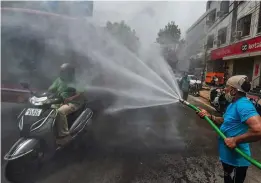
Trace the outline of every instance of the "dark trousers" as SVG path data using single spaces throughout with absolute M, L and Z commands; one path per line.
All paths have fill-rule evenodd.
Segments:
M 188 99 L 188 92 L 183 91 L 183 99 L 186 100 Z
M 235 167 L 222 162 L 222 164 L 224 172 L 224 183 L 243 183 L 245 179 L 248 167 Z M 233 176 L 232 178 L 232 174 L 233 172 Z

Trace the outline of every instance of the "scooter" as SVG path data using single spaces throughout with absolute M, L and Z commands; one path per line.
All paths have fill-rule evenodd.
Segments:
M 189 91 L 190 94 L 196 97 L 200 96 L 199 91 L 199 87 L 197 83 L 192 83 L 194 84 L 190 84 Z
M 256 111 L 257 111 L 260 116 L 261 114 L 261 105 L 259 103 L 260 98 L 255 99 L 251 98 L 248 99 L 253 103 L 254 107 L 255 105 Z
M 211 88 L 210 95 L 210 103 L 216 110 L 218 112 L 223 114 L 224 113 L 226 109 L 229 104 L 230 103 L 226 100 L 225 95 L 225 93 L 223 89 L 221 88 L 213 88 L 212 90 Z
M 58 97 L 54 94 L 46 92 L 38 94 L 31 91 L 28 83 L 22 83 L 23 87 L 31 92 L 31 96 L 29 99 L 29 107 L 22 110 L 18 117 L 18 125 L 20 133 L 20 139 L 15 143 L 4 157 L 4 159 L 8 161 L 5 170 L 5 175 L 8 181 L 13 182 L 25 183 L 29 181 L 29 176 L 33 174 L 31 171 L 39 168 L 42 163 L 53 156 L 55 152 L 62 149 L 76 140 L 81 141 L 77 138 L 83 138 L 83 135 L 87 132 L 87 128 L 92 122 L 92 118 L 93 112 L 87 107 L 87 103 L 86 101 L 82 108 L 67 117 L 68 121 L 69 131 L 72 137 L 72 140 L 61 146 L 56 143 L 57 135 L 56 121 L 58 113 L 57 110 L 57 106 L 63 103 L 62 98 Z M 70 88 L 71 92 L 75 92 L 75 88 Z

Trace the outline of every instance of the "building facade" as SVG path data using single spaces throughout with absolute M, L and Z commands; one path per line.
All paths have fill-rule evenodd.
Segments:
M 257 1 L 208 1 L 207 3 L 208 15 L 206 19 L 206 23 L 207 35 L 205 41 L 205 48 L 208 53 L 210 53 L 210 57 L 207 61 L 207 74 L 206 81 L 210 81 L 213 74 L 221 73 L 219 74 L 224 77 L 224 80 L 233 75 L 243 74 L 248 76 L 251 81 L 252 79 L 252 87 L 255 87 L 261 84 L 260 74 L 261 60 L 261 10 L 260 12 L 261 2 Z
M 2 45 L 1 50 L 1 88 L 2 102 L 26 102 L 30 93 L 22 87 L 20 86 L 20 82 L 29 82 L 34 90 L 46 89 L 50 84 L 56 75 L 57 70 L 62 63 L 67 62 L 74 62 L 82 59 L 81 55 L 76 53 L 74 49 L 73 44 L 70 38 L 70 33 L 68 27 L 74 20 L 92 16 L 93 6 L 93 2 L 91 1 L 74 2 L 44 1 L 5 1 L 1 3 L 1 41 Z
M 203 54 L 204 48 L 204 39 L 206 35 L 205 26 L 205 19 L 207 12 L 200 17 L 198 19 L 194 24 L 190 26 L 190 28 L 186 31 L 185 42 L 185 43 L 180 51 L 178 55 L 179 64 L 179 68 L 182 70 L 186 70 L 188 69 L 191 74 L 194 74 L 201 78 L 201 73 L 204 67 L 204 52 Z

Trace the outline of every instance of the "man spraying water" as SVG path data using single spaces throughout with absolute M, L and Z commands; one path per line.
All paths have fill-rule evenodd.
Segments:
M 250 156 L 250 150 L 249 143 L 261 140 L 261 119 L 254 106 L 251 102 L 246 96 L 246 92 L 249 92 L 251 85 L 248 80 L 247 76 L 242 75 L 238 75 L 232 77 L 228 79 L 225 90 L 226 94 L 226 98 L 231 104 L 227 108 L 223 117 L 217 117 L 208 113 L 207 111 L 203 110 L 197 114 L 202 118 L 206 116 L 212 120 L 215 124 L 221 125 L 220 129 L 224 134 L 227 138 L 223 141 L 220 136 L 218 141 L 219 147 L 220 159 L 222 163 L 224 174 L 224 183 L 242 183 L 244 182 L 247 170 L 251 163 L 242 156 L 232 149 L 237 147 L 243 151 L 246 155 Z M 232 178 L 232 173 L 235 175 Z

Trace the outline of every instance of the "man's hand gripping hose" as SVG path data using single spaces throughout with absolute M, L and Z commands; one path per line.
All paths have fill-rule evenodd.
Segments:
M 261 163 L 249 156 L 243 152 L 242 152 L 237 146 L 234 150 L 242 156 L 252 164 L 257 167 L 257 168 L 261 170 Z M 213 121 L 206 116 L 204 116 L 204 118 L 211 126 L 224 141 L 226 138 L 226 137 L 219 129 L 214 123 Z M 180 103 L 181 103 L 189 107 L 195 111 L 198 112 L 200 112 L 200 109 L 186 101 L 182 99 L 179 99 Z

